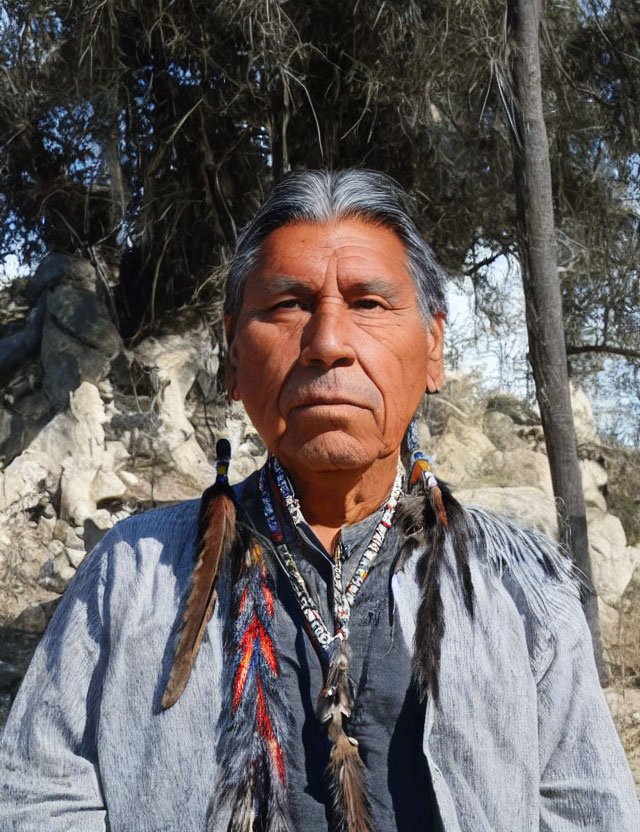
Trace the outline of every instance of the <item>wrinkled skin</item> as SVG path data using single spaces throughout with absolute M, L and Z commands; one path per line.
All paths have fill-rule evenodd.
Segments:
M 383 500 L 393 482 L 401 440 L 425 390 L 437 390 L 442 384 L 443 317 L 437 316 L 427 328 L 418 309 L 413 281 L 407 269 L 405 247 L 392 230 L 356 219 L 324 224 L 298 223 L 275 230 L 264 242 L 260 262 L 247 280 L 227 364 L 227 385 L 232 398 L 242 400 L 251 419 L 268 447 L 302 483 L 360 483 L 360 491 L 371 492 L 370 499 L 356 498 L 356 503 Z M 342 479 L 330 475 L 342 472 Z

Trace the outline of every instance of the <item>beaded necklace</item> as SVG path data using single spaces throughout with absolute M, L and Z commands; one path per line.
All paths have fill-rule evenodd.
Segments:
M 311 596 L 305 581 L 286 543 L 272 504 L 267 479 L 267 467 L 271 470 L 284 504 L 294 527 L 298 527 L 304 521 L 298 501 L 295 497 L 290 481 L 276 458 L 272 457 L 262 469 L 259 480 L 259 487 L 266 519 L 276 550 L 279 562 L 289 578 L 297 603 L 313 637 L 326 653 L 335 641 L 345 642 L 348 638 L 350 612 L 358 592 L 363 584 L 382 546 L 386 534 L 392 523 L 398 500 L 402 492 L 402 474 L 399 469 L 381 519 L 377 526 L 367 547 L 361 557 L 354 574 L 347 586 L 343 589 L 341 557 L 332 560 L 334 634 L 330 633 Z

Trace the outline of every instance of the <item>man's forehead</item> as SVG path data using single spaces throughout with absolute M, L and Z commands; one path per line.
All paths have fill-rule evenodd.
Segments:
M 300 270 L 329 268 L 333 265 L 342 271 L 363 272 L 370 277 L 381 277 L 398 272 L 406 272 L 407 254 L 403 243 L 392 229 L 354 218 L 328 223 L 294 223 L 277 229 L 269 234 L 262 245 L 258 268 L 262 273 L 280 279 L 298 276 Z

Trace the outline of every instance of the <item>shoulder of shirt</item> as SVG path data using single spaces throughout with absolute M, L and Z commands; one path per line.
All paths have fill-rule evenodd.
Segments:
M 497 577 L 511 598 L 532 638 L 538 641 L 553 640 L 559 628 L 567 627 L 572 629 L 580 625 L 581 614 L 580 589 L 588 586 L 587 580 L 577 568 L 568 552 L 559 544 L 548 536 L 535 530 L 523 528 L 513 521 L 495 512 L 467 505 L 464 510 L 471 557 L 487 575 Z
M 160 507 L 136 514 L 117 522 L 105 535 L 97 545 L 104 549 L 121 542 L 135 545 L 140 539 L 155 539 L 164 542 L 167 537 L 174 539 L 184 536 L 193 535 L 196 526 L 200 501 L 198 498 Z
M 122 543 L 127 544 L 135 548 L 140 541 L 157 541 L 164 544 L 185 545 L 195 542 L 200 504 L 200 497 L 138 513 L 118 521 L 104 536 L 96 546 L 104 551 Z M 232 487 L 240 501 L 246 487 L 252 484 L 253 474 Z

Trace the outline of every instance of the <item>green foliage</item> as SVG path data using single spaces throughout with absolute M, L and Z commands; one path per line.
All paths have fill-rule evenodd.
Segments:
M 18 250 L 24 260 L 51 249 L 102 259 L 113 276 L 122 332 L 127 338 L 183 305 L 213 302 L 219 289 L 219 270 L 244 225 L 275 178 L 295 167 L 368 165 L 392 173 L 414 194 L 418 224 L 452 273 L 472 276 L 478 308 L 491 318 L 497 304 L 485 270 L 502 254 L 517 255 L 507 100 L 506 5 L 492 0 L 370 3 L 330 0 L 294 4 L 269 0 L 183 0 L 150 4 L 137 0 L 90 0 L 84 3 L 43 0 L 9 0 L 0 19 L 0 260 Z M 585 3 L 548 1 L 542 33 L 546 116 L 552 153 L 555 203 L 568 340 L 577 353 L 584 344 L 638 351 L 638 108 L 640 81 L 640 12 L 634 0 L 590 0 Z M 597 352 L 574 361 L 574 374 L 586 375 L 602 366 Z

